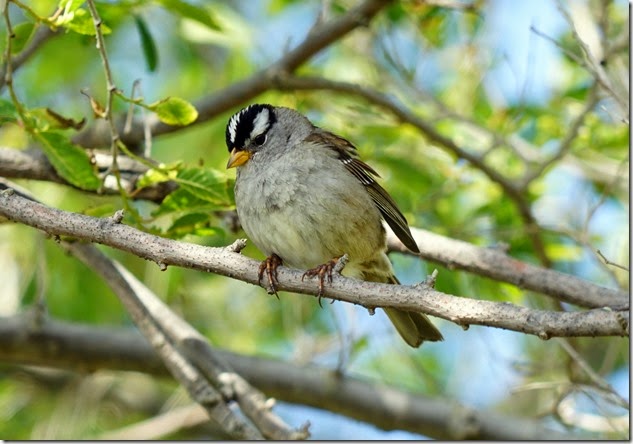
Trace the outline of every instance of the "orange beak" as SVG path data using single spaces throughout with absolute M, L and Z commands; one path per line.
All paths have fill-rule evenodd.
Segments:
M 235 147 L 231 152 L 226 168 L 228 169 L 236 167 L 243 165 L 249 161 L 251 157 L 251 152 L 244 150 L 239 150 Z

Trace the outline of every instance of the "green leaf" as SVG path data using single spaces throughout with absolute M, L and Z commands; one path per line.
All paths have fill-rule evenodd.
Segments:
M 94 36 L 96 33 L 95 26 L 92 18 L 88 11 L 82 8 L 75 9 L 69 8 L 61 14 L 52 23 L 53 26 L 60 26 L 79 34 Z M 111 33 L 111 29 L 103 22 L 101 24 L 101 32 L 105 35 Z
M 176 181 L 182 189 L 187 191 L 197 198 L 214 204 L 227 206 L 231 205 L 228 193 L 228 183 L 226 175 L 218 171 L 210 169 L 194 168 L 188 168 L 179 172 Z
M 167 166 L 161 163 L 160 168 L 152 168 L 147 171 L 137 180 L 136 185 L 137 188 L 142 188 L 176 179 L 180 166 L 182 162 L 178 161 L 173 166 Z
M 21 51 L 31 38 L 33 36 L 35 28 L 34 24 L 30 22 L 23 22 L 13 27 L 14 36 L 12 40 L 11 47 L 11 51 L 13 54 L 18 53 Z
M 147 67 L 150 72 L 154 72 L 158 64 L 158 51 L 154 40 L 144 20 L 138 16 L 134 17 L 141 41 L 141 44 Z
M 192 104 L 183 99 L 176 97 L 170 97 L 148 105 L 148 109 L 154 111 L 162 122 L 171 125 L 175 125 L 182 126 L 187 125 L 195 121 L 198 116 L 198 112 Z
M 218 23 L 207 8 L 191 4 L 182 0 L 159 0 L 163 7 L 172 11 L 183 17 L 196 21 L 214 30 L 222 30 Z
M 86 152 L 81 148 L 73 144 L 62 134 L 55 132 L 39 132 L 36 136 L 41 145 L 44 152 L 58 174 L 71 184 L 82 189 L 91 190 L 95 190 L 100 187 L 101 182 L 95 173 L 94 169 Z
M 16 108 L 12 102 L 7 100 L 0 99 L 0 124 L 11 122 L 16 122 L 18 117 Z
M 556 261 L 573 262 L 577 262 L 582 259 L 583 251 L 583 247 L 577 245 L 569 244 L 564 244 L 561 243 L 557 244 L 550 244 L 546 245 L 546 253 L 552 260 Z
M 202 213 L 198 212 L 192 212 L 194 213 L 189 213 L 177 219 L 166 232 L 166 234 L 172 237 L 182 237 L 186 235 L 211 236 L 216 234 L 221 230 L 209 226 L 212 216 L 211 212 Z
M 229 191 L 232 186 L 232 181 L 228 180 L 226 175 L 214 170 L 197 168 L 191 168 L 180 171 L 174 180 L 179 184 L 179 188 L 167 196 L 153 215 L 158 216 L 166 215 L 170 213 L 209 213 L 217 210 L 230 208 L 233 204 Z
M 85 125 L 85 118 L 79 121 L 73 120 L 75 119 L 65 117 L 50 108 L 33 108 L 27 111 L 28 119 L 27 125 L 40 131 L 44 131 L 44 132 L 55 129 L 67 129 L 71 128 L 79 130 Z
M 85 1 L 86 0 L 60 0 L 59 4 L 59 8 L 63 10 L 65 14 L 66 13 L 69 12 L 74 12 L 82 6 Z

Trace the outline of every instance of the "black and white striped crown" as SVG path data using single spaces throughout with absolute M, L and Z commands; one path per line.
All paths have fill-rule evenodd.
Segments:
M 268 104 L 253 104 L 243 109 L 235 114 L 230 118 L 226 128 L 226 142 L 229 152 L 235 148 L 240 149 L 244 148 L 248 142 L 263 134 L 265 134 L 276 121 L 276 118 L 272 106 Z

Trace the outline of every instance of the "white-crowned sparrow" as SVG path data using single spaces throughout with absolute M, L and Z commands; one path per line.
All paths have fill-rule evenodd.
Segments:
M 332 267 L 342 255 L 348 254 L 348 261 L 341 274 L 372 282 L 399 284 L 386 253 L 386 234 L 382 222 L 383 218 L 408 249 L 419 252 L 406 220 L 391 197 L 373 178 L 379 175 L 369 166 L 357 158 L 356 148 L 345 139 L 316 127 L 303 115 L 292 109 L 264 104 L 253 104 L 231 116 L 226 129 L 226 142 L 230 155 L 227 168 L 237 167 L 235 198 L 239 220 L 248 237 L 268 257 L 260 268 L 260 280 L 266 272 L 271 292 L 275 292 L 276 267 L 282 263 L 299 269 L 311 269 L 303 276 L 318 276 L 321 291 L 325 277 L 331 279 Z M 385 308 L 387 315 L 405 341 L 413 347 L 418 347 L 424 340 L 439 341 L 444 338 L 424 314 Z

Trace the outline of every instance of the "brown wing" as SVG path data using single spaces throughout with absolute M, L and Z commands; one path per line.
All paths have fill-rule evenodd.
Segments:
M 379 174 L 372 168 L 364 162 L 358 159 L 356 148 L 348 141 L 329 132 L 317 128 L 314 134 L 310 136 L 305 140 L 317 143 L 325 142 L 327 147 L 336 151 L 339 159 L 350 173 L 351 173 L 364 185 L 381 214 L 396 235 L 408 249 L 415 253 L 420 253 L 417 245 L 411 234 L 408 224 L 404 216 L 400 211 L 394 201 L 384 188 L 383 188 L 375 181 L 374 177 L 379 177 Z

